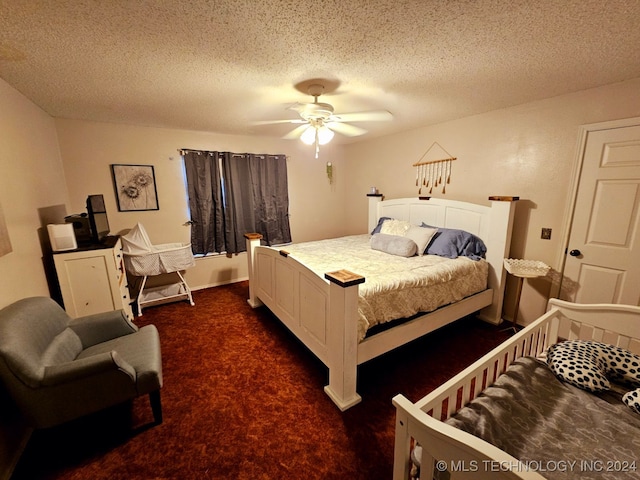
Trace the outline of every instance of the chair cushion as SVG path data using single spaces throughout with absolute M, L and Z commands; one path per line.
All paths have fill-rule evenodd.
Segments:
M 42 355 L 41 362 L 44 366 L 56 365 L 73 361 L 79 355 L 82 350 L 82 344 L 77 334 L 72 329 L 67 328 L 55 337 Z
M 136 372 L 136 384 L 139 395 L 159 389 L 162 385 L 162 371 L 160 345 L 159 336 L 155 325 L 148 325 L 140 328 L 137 332 L 114 339 L 88 348 L 81 352 L 77 359 L 115 350 L 121 358 L 133 367 Z

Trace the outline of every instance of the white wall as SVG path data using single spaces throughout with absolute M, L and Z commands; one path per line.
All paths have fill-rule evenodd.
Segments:
M 44 232 L 43 226 L 48 222 L 54 223 L 64 217 L 68 197 L 54 122 L 52 118 L 0 78 L 0 165 L 2 174 L 0 178 L 0 203 L 2 207 L 13 252 L 0 257 L 0 307 L 27 296 L 49 296 L 50 292 L 44 272 L 41 238 Z
M 58 119 L 56 123 L 67 182 L 72 213 L 84 212 L 87 194 L 104 194 L 112 233 L 122 233 L 141 221 L 154 244 L 190 241 L 190 228 L 183 225 L 188 219 L 187 198 L 183 176 L 183 162 L 178 152 L 179 148 L 260 153 L 285 153 L 288 157 L 288 176 L 290 203 L 290 221 L 293 241 L 303 241 L 341 235 L 344 230 L 344 171 L 340 148 L 323 147 L 319 159 L 315 160 L 313 149 L 299 142 L 262 137 L 236 136 L 202 132 Z M 112 164 L 141 164 L 154 166 L 158 193 L 159 211 L 118 212 L 110 166 Z M 186 272 L 187 283 L 194 289 L 227 283 L 247 278 L 246 254 L 231 257 L 219 256 L 196 259 L 196 267 Z M 325 163 L 330 160 L 334 166 L 334 183 L 329 185 Z
M 366 227 L 366 206 L 357 200 L 374 185 L 388 198 L 417 196 L 414 164 L 435 141 L 454 157 L 451 184 L 446 186 L 446 194 L 434 190 L 432 196 L 487 203 L 489 195 L 511 195 L 521 197 L 517 206 L 511 257 L 542 260 L 556 269 L 560 268 L 563 251 L 563 234 L 568 225 L 568 208 L 572 191 L 572 180 L 581 125 L 623 118 L 640 116 L 640 79 L 525 104 L 346 146 L 348 188 L 346 192 L 347 227 L 351 233 Z M 520 319 L 529 322 L 544 312 L 550 286 L 549 280 L 526 281 L 520 307 Z M 513 288 L 516 284 L 510 278 L 505 310 L 510 317 L 514 303 Z M 541 240 L 541 227 L 553 228 L 551 240 Z M 425 159 L 443 158 L 443 152 L 436 146 Z

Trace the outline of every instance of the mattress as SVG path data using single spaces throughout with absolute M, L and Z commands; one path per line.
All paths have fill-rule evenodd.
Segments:
M 406 258 L 371 249 L 370 235 L 364 234 L 288 245 L 282 249 L 323 279 L 325 273 L 345 269 L 365 277 L 365 282 L 359 286 L 359 298 L 358 307 L 360 318 L 358 335 L 360 340 L 365 337 L 368 329 L 374 326 L 402 318 L 407 318 L 422 312 L 429 312 L 487 289 L 488 263 L 484 260 L 475 261 L 465 257 L 450 259 L 433 255 L 415 256 Z
M 613 390 L 594 395 L 558 380 L 545 364 L 529 356 L 515 361 L 492 386 L 445 422 L 474 435 L 500 448 L 522 462 L 522 468 L 536 471 L 546 478 L 555 480 L 574 479 L 639 479 L 640 417 L 620 401 L 621 393 L 630 389 Z

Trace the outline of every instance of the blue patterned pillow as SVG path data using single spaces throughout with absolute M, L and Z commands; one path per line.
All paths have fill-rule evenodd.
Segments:
M 372 230 L 371 235 L 373 235 L 379 233 L 385 220 L 392 220 L 392 218 L 390 217 L 380 217 L 380 218 L 375 228 Z
M 473 260 L 479 260 L 485 257 L 487 249 L 483 241 L 478 237 L 469 232 L 463 230 L 438 227 L 438 230 L 427 247 L 426 252 L 428 254 L 441 256 L 454 259 L 460 256 L 465 256 Z M 422 223 L 423 227 L 433 228 L 432 226 Z

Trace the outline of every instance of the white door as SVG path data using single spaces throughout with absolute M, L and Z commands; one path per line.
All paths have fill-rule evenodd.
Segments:
M 640 118 L 615 128 L 588 130 L 584 147 L 583 160 L 562 283 L 563 297 L 579 303 L 619 303 L 640 305 L 640 235 L 638 231 L 639 224 L 640 184 Z

